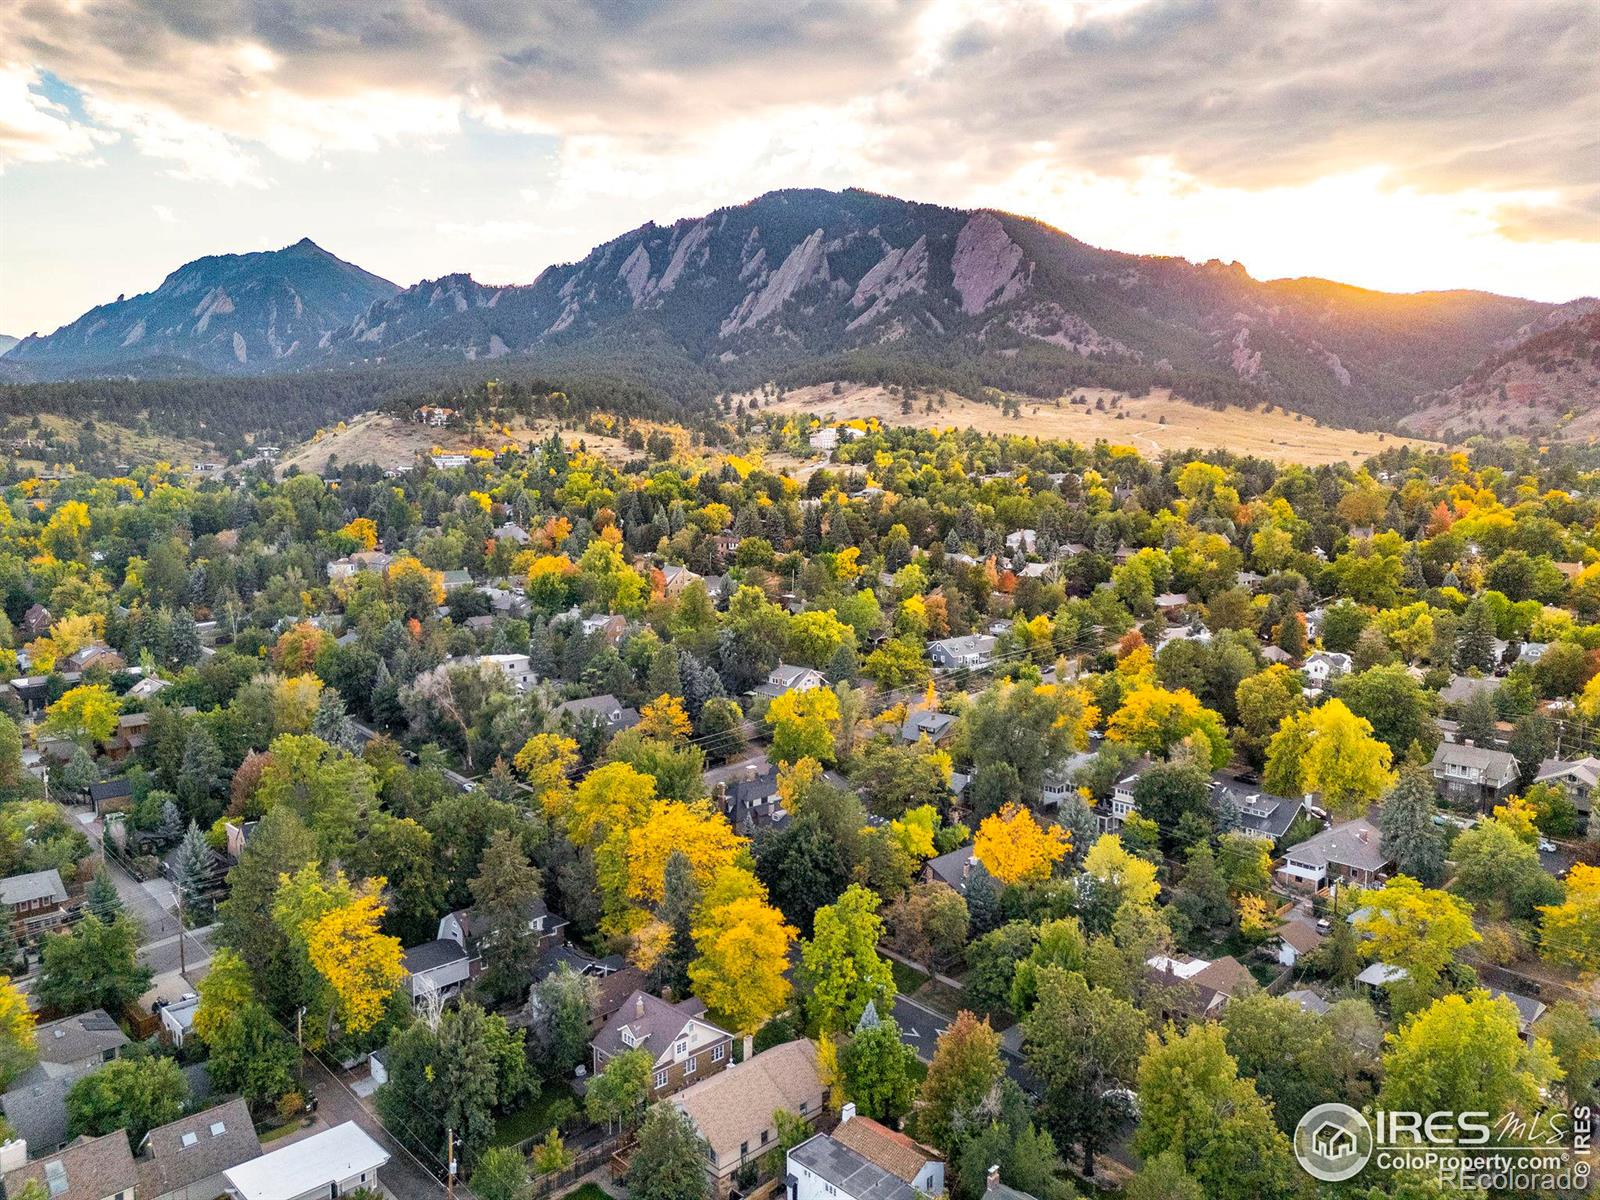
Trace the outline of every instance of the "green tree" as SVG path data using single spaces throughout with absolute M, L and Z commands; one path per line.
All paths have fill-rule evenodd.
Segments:
M 118 1014 L 126 1004 L 142 995 L 150 985 L 151 971 L 136 961 L 141 930 L 129 916 L 119 915 L 109 922 L 90 915 L 81 920 L 70 932 L 48 934 L 43 944 L 40 979 L 35 992 L 42 1003 L 64 1013 L 77 1013 L 98 1007 Z
M 530 927 L 531 916 L 544 897 L 541 873 L 530 863 L 518 839 L 505 829 L 493 831 L 469 887 L 474 901 L 472 916 L 485 968 L 477 983 L 490 997 L 503 1001 L 518 995 L 526 984 L 539 949 L 538 933 Z
M 534 1054 L 548 1078 L 563 1078 L 587 1058 L 590 1031 L 589 1025 L 597 994 L 597 983 L 592 977 L 578 974 L 563 962 L 558 968 L 533 985 L 528 1002 L 528 1023 Z
M 1496 634 L 1496 624 L 1494 615 L 1485 599 L 1480 595 L 1470 603 L 1462 617 L 1458 632 L 1456 648 L 1456 665 L 1461 671 L 1474 670 L 1488 674 L 1495 667 L 1494 642 Z
M 1260 990 L 1231 999 L 1223 1014 L 1226 1048 L 1236 1059 L 1240 1073 L 1253 1079 L 1261 1095 L 1272 1104 L 1277 1123 L 1286 1134 L 1291 1134 L 1302 1115 L 1317 1104 L 1334 1101 L 1355 1102 L 1363 1098 L 1352 1094 L 1343 1075 L 1345 1058 L 1335 1041 L 1333 1028 L 1318 1015 L 1303 1010 L 1296 1002 Z
M 591 1122 L 606 1125 L 608 1130 L 629 1126 L 638 1120 L 648 1099 L 654 1060 L 649 1052 L 636 1049 L 626 1051 L 607 1060 L 603 1068 L 593 1076 L 585 1096 L 585 1112 Z
M 256 799 L 267 811 L 279 806 L 292 809 L 317 839 L 319 854 L 326 861 L 346 858 L 364 832 L 368 815 L 378 807 L 372 770 L 362 760 L 330 746 L 312 735 L 290 735 L 276 738 L 269 748 L 269 760 L 261 775 Z
M 470 1180 L 472 1192 L 480 1200 L 528 1200 L 532 1193 L 527 1160 L 520 1149 L 514 1146 L 492 1146 L 484 1152 Z
M 1379 817 L 1382 851 L 1394 862 L 1397 873 L 1408 875 L 1430 886 L 1440 883 L 1444 873 L 1445 849 L 1443 832 L 1433 821 L 1436 812 L 1434 784 L 1426 768 L 1413 764 L 1402 770 L 1398 784 L 1384 799 Z
M 1126 1185 L 1123 1193 L 1127 1200 L 1208 1200 L 1201 1186 L 1187 1171 L 1182 1156 L 1174 1151 L 1168 1150 L 1146 1160 L 1141 1169 Z
M 272 912 L 281 879 L 318 857 L 316 841 L 292 808 L 270 808 L 260 821 L 228 876 L 229 896 L 218 905 L 217 943 L 235 949 L 247 964 L 251 977 L 258 981 L 264 1002 L 270 1007 L 289 1008 L 295 1001 L 287 989 L 292 977 L 288 964 L 290 946 L 282 929 L 273 919 Z
M 1137 1008 L 1106 990 L 1090 988 L 1081 973 L 1048 966 L 1039 972 L 1038 1001 L 1024 1022 L 1024 1049 L 1030 1069 L 1041 1084 L 1042 1115 L 1060 1144 L 1077 1144 L 1081 1150 L 1084 1175 L 1093 1177 L 1096 1155 L 1113 1136 L 1121 1114 L 1105 1100 L 1106 1092 L 1133 1083 L 1147 1020 Z
M 1402 759 L 1413 744 L 1421 742 L 1425 753 L 1437 740 L 1429 695 L 1401 664 L 1376 667 L 1337 679 L 1334 693 L 1355 715 L 1368 721 L 1376 738 L 1388 746 L 1396 760 Z
M 637 1200 L 705 1200 L 709 1188 L 706 1170 L 707 1146 L 688 1116 L 670 1104 L 660 1103 L 651 1108 L 640 1130 L 638 1143 L 627 1174 L 628 1193 Z
M 73 1083 L 66 1096 L 69 1135 L 97 1136 L 125 1129 L 132 1145 L 137 1145 L 150 1129 L 181 1117 L 191 1089 L 175 1059 L 159 1056 L 136 1055 L 117 1059 Z
M 1260 1098 L 1251 1079 L 1239 1077 L 1237 1063 L 1227 1050 L 1222 1028 L 1205 1022 L 1179 1032 L 1170 1026 L 1164 1035 L 1151 1034 L 1137 1073 L 1140 1116 L 1134 1139 L 1135 1149 L 1148 1160 L 1170 1149 L 1179 1155 L 1208 1200 L 1243 1200 L 1292 1194 L 1303 1178 L 1285 1135 L 1275 1126 L 1269 1106 Z
M 1530 1118 L 1542 1105 L 1542 1090 L 1560 1074 L 1549 1043 L 1539 1038 L 1529 1045 L 1519 1034 L 1517 1011 L 1509 1000 L 1479 991 L 1467 996 L 1448 994 L 1412 1017 L 1389 1040 L 1389 1048 L 1383 1057 L 1384 1082 L 1378 1098 L 1379 1106 L 1389 1110 L 1515 1113 Z
M 109 921 L 122 911 L 123 905 L 114 882 L 104 866 L 97 869 L 85 892 L 85 902 L 89 912 L 102 920 Z
M 917 1092 L 916 1055 L 901 1039 L 896 1022 L 886 1019 L 856 1032 L 840 1053 L 840 1065 L 843 1073 L 845 1093 L 863 1115 L 896 1124 L 911 1108 Z
M 999 1056 L 1000 1039 L 988 1023 L 964 1009 L 941 1035 L 920 1090 L 921 1107 L 916 1112 L 917 1136 L 948 1153 L 956 1146 L 958 1132 L 987 1101 L 1004 1074 Z
M 860 885 L 851 884 L 836 902 L 817 911 L 813 938 L 802 945 L 801 966 L 809 987 L 806 1003 L 811 1022 L 821 1033 L 836 1033 L 852 1028 L 870 1001 L 881 1012 L 888 1011 L 896 991 L 889 963 L 876 953 L 884 925 L 877 913 L 879 897 Z

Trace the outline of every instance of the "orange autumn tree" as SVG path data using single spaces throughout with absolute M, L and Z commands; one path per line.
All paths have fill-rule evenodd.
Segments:
M 974 852 L 979 861 L 997 880 L 1006 885 L 1039 882 L 1049 877 L 1054 866 L 1070 849 L 1070 839 L 1066 831 L 1057 825 L 1040 826 L 1028 809 L 1011 802 L 981 823 L 975 839 Z

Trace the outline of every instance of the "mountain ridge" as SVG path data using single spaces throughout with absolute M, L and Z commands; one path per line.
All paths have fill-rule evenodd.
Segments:
M 1308 412 L 1376 424 L 1394 421 L 1423 397 L 1447 391 L 1508 346 L 1561 323 L 1561 306 L 1468 290 L 1398 294 L 1313 278 L 1257 281 L 1242 265 L 1099 249 L 1037 219 L 993 209 L 956 209 L 857 190 L 786 189 L 665 225 L 650 221 L 598 245 L 582 258 L 544 268 L 531 283 L 493 285 L 459 272 L 400 288 L 303 241 L 265 256 L 211 256 L 177 268 L 154 293 L 98 307 L 52 335 L 25 339 L 6 359 L 45 378 L 135 369 L 173 352 L 219 374 L 526 360 L 539 364 L 629 357 L 641 370 L 692 374 L 710 391 L 766 377 L 810 378 L 825 370 L 1049 395 L 1093 383 L 1133 390 L 1165 385 L 1202 402 L 1280 403 Z M 161 295 L 192 297 L 198 284 L 219 288 L 230 312 L 208 290 L 187 318 L 160 327 L 165 339 L 140 347 L 151 327 L 137 306 Z M 278 306 L 301 294 L 288 277 L 303 263 L 315 263 L 317 312 L 291 328 Z M 258 282 L 246 314 L 224 283 L 261 273 L 277 282 Z M 344 282 L 329 295 L 328 274 Z

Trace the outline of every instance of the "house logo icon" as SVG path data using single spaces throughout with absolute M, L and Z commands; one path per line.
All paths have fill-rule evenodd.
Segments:
M 1296 1157 L 1307 1173 L 1322 1181 L 1337 1182 L 1349 1179 L 1361 1171 L 1370 1159 L 1375 1145 L 1372 1130 L 1365 1117 L 1350 1106 L 1340 1103 L 1328 1103 L 1312 1108 L 1302 1117 L 1295 1130 L 1293 1141 Z

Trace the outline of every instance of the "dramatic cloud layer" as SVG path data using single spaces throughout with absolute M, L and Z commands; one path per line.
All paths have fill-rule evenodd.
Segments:
M 1238 257 L 1258 272 L 1327 270 L 1319 241 L 1372 283 L 1394 286 L 1465 282 L 1438 269 L 1480 266 L 1482 286 L 1564 293 L 1576 269 L 1600 268 L 1600 8 L 1587 0 L 1516 0 L 1463 7 L 1454 0 L 832 0 L 775 5 L 693 0 L 504 3 L 498 0 L 14 0 L 0 15 L 0 145 L 10 190 L 18 174 L 50 167 L 155 172 L 240 194 L 293 187 L 302 213 L 368 192 L 351 161 L 411 172 L 420 194 L 389 200 L 367 225 L 428 227 L 455 241 L 513 251 L 520 240 L 577 254 L 620 216 L 668 218 L 779 185 L 851 183 L 955 203 L 1002 203 L 1123 248 Z M 1391 270 L 1361 247 L 1390 239 L 1302 224 L 1300 258 L 1249 234 L 1261 224 L 1337 215 L 1355 189 L 1370 195 L 1350 216 L 1417 222 L 1431 233 L 1418 262 Z M 506 186 L 497 208 L 452 204 L 443 164 L 494 163 Z M 525 276 L 540 266 L 519 251 L 502 255 L 507 271 Z M 1182 236 L 1186 204 L 1196 211 L 1194 236 Z M 1204 245 L 1201 233 L 1239 239 Z

